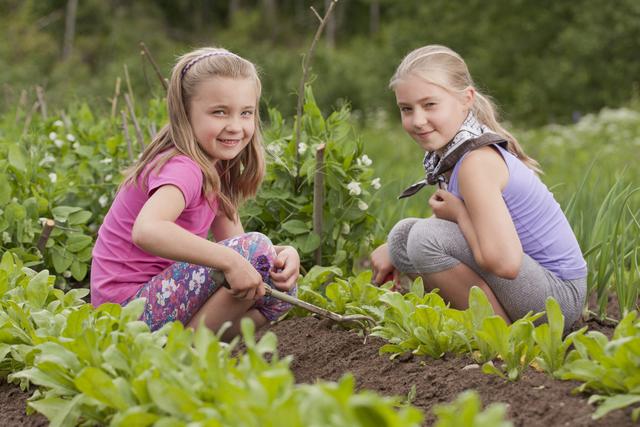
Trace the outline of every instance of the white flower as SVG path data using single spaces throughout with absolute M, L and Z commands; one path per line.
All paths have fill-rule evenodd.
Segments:
M 108 197 L 105 195 L 103 195 L 99 198 L 98 203 L 99 203 L 101 207 L 105 207 L 107 205 L 108 201 Z
M 342 234 L 348 235 L 350 232 L 350 225 L 346 222 L 342 224 L 342 228 L 341 230 Z
M 301 155 L 305 153 L 307 149 L 307 145 L 304 143 L 299 143 L 298 146 L 298 153 Z
M 49 137 L 50 140 L 55 140 L 57 139 L 57 135 L 56 132 L 50 132 Z
M 75 136 L 71 134 L 67 134 L 66 137 L 67 140 L 71 142 L 75 141 L 76 140 Z
M 99 161 L 99 162 L 103 164 L 108 164 L 112 163 L 113 159 L 111 158 L 105 158 Z
M 54 141 L 54 145 L 59 148 L 61 148 L 62 147 L 64 143 L 63 140 L 59 139 L 55 139 Z
M 365 211 L 367 210 L 369 206 L 364 201 L 360 200 L 358 202 L 358 208 L 363 211 Z
M 356 196 L 360 195 L 362 191 L 360 185 L 360 183 L 356 181 L 351 181 L 347 186 L 350 195 Z
M 62 274 L 64 278 L 69 278 L 73 275 L 72 274 L 70 270 L 65 270 Z
M 56 127 L 60 127 L 64 126 L 64 123 L 60 120 L 59 119 L 57 120 L 52 124 Z
M 106 178 L 104 178 L 106 182 L 110 182 L 112 179 L 112 174 L 109 174 L 104 177 Z
M 51 155 L 48 152 L 43 159 L 39 162 L 39 166 L 42 166 L 49 163 L 53 163 L 55 160 L 55 158 Z
M 55 173 L 51 173 L 48 175 L 51 182 L 51 183 L 55 184 L 57 181 L 57 174 Z
M 381 183 L 380 178 L 376 178 L 372 180 L 371 184 L 374 189 L 377 190 L 381 188 Z
M 364 155 L 357 159 L 357 164 L 360 166 L 364 165 L 365 166 L 370 166 L 372 165 L 372 161 L 365 153 Z

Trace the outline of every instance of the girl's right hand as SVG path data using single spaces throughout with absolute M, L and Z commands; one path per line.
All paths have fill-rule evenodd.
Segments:
M 257 300 L 265 295 L 265 290 L 262 277 L 246 258 L 234 251 L 234 255 L 229 265 L 229 267 L 223 270 L 224 275 L 230 289 L 229 291 L 234 298 L 246 300 Z
M 399 281 L 399 273 L 392 264 L 387 243 L 384 243 L 373 251 L 370 257 L 373 274 L 372 279 L 372 283 L 379 285 L 391 280 L 395 282 Z

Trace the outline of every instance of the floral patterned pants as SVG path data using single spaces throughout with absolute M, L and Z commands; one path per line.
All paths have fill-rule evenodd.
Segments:
M 144 284 L 141 288 L 129 301 L 138 298 L 146 298 L 145 310 L 140 318 L 154 331 L 168 322 L 177 320 L 186 325 L 205 302 L 219 289 L 221 284 L 216 282 L 214 275 L 215 270 L 211 268 L 183 262 L 176 262 Z M 276 256 L 276 252 L 269 238 L 260 233 L 253 232 L 244 234 L 219 242 L 219 243 L 235 250 L 248 260 L 261 275 L 264 282 L 273 287 L 269 274 Z M 276 320 L 284 314 L 292 307 L 288 304 L 272 297 L 264 296 L 256 302 L 252 308 L 256 309 L 270 321 Z M 288 293 L 295 296 L 298 289 L 294 286 Z

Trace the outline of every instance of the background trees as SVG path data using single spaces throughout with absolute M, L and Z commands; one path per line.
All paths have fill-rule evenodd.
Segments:
M 315 85 L 318 103 L 325 109 L 347 100 L 366 117 L 380 108 L 394 113 L 393 98 L 387 88 L 388 79 L 399 60 L 408 50 L 426 43 L 445 43 L 461 53 L 466 58 L 477 83 L 496 98 L 510 120 L 528 124 L 570 121 L 574 116 L 609 106 L 623 105 L 637 95 L 640 72 L 640 3 L 634 0 L 603 2 L 596 0 L 565 1 L 541 0 L 444 1 L 340 0 L 314 63 Z M 286 113 L 292 111 L 300 72 L 300 56 L 308 44 L 316 18 L 308 9 L 313 5 L 321 14 L 328 0 L 140 0 L 135 2 L 88 0 L 65 0 L 4 0 L 0 5 L 0 24 L 5 42 L 0 44 L 0 80 L 5 98 L 0 110 L 19 101 L 21 91 L 39 83 L 45 87 L 50 104 L 65 103 L 77 97 L 97 97 L 106 101 L 118 76 L 123 77 L 123 64 L 127 64 L 136 96 L 148 96 L 162 90 L 140 58 L 138 41 L 145 41 L 166 75 L 176 55 L 194 46 L 215 44 L 233 49 L 257 62 L 262 68 L 266 101 Z

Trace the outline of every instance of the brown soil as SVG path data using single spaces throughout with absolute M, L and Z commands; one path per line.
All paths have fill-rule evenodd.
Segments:
M 373 390 L 381 394 L 406 397 L 414 384 L 416 388 L 416 397 L 411 403 L 425 412 L 425 425 L 430 425 L 435 421 L 430 409 L 437 404 L 452 401 L 459 393 L 474 388 L 480 395 L 484 405 L 494 402 L 503 402 L 509 405 L 508 416 L 516 426 L 633 426 L 629 410 L 616 410 L 598 421 L 590 419 L 595 408 L 587 403 L 588 396 L 570 394 L 579 382 L 554 380 L 543 373 L 528 369 L 519 381 L 509 382 L 495 376 L 484 374 L 478 369 L 462 369 L 475 362 L 467 356 L 449 356 L 439 360 L 427 358 L 407 357 L 402 360 L 389 360 L 388 355 L 379 355 L 378 350 L 385 341 L 371 336 L 364 345 L 363 338 L 354 333 L 336 329 L 331 323 L 311 317 L 283 321 L 269 328 L 279 337 L 278 347 L 280 355 L 293 355 L 291 368 L 298 382 L 311 383 L 318 379 L 337 380 L 349 371 L 353 374 L 358 388 Z M 604 330 L 599 324 L 597 329 Z
M 391 361 L 387 355 L 379 355 L 378 350 L 384 342 L 376 337 L 370 337 L 364 345 L 362 336 L 340 329 L 334 323 L 310 317 L 282 321 L 268 328 L 278 336 L 278 348 L 280 355 L 293 355 L 292 370 L 298 383 L 312 383 L 318 379 L 335 381 L 348 372 L 353 373 L 358 389 L 369 389 L 384 395 L 407 397 L 414 384 L 416 388 L 416 397 L 411 403 L 425 413 L 425 425 L 431 425 L 434 420 L 431 410 L 434 405 L 451 401 L 464 390 L 475 389 L 480 395 L 484 405 L 494 402 L 508 403 L 508 416 L 516 426 L 635 426 L 630 417 L 630 409 L 614 411 L 600 420 L 590 419 L 595 408 L 587 403 L 588 396 L 570 393 L 579 383 L 571 381 L 558 381 L 529 368 L 518 382 L 509 382 L 497 377 L 484 374 L 478 369 L 462 369 L 474 363 L 469 357 L 451 355 L 439 360 L 407 356 Z M 25 410 L 29 393 L 21 391 L 17 386 L 1 382 L 0 387 L 0 426 L 48 426 L 46 418 L 39 414 L 27 416 Z M 586 323 L 590 330 L 598 330 L 611 337 L 613 329 L 610 325 L 591 322 Z

